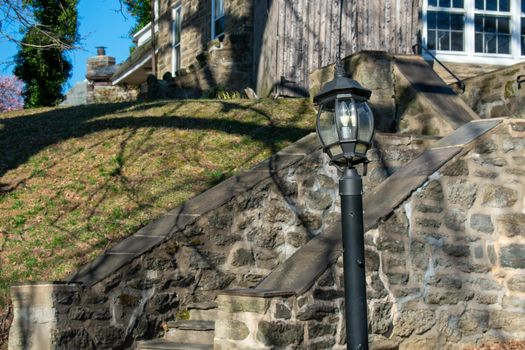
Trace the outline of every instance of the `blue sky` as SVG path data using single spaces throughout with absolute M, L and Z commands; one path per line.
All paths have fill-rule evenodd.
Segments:
M 66 86 L 66 90 L 77 82 L 84 80 L 86 71 L 86 62 L 88 57 L 96 55 L 96 46 L 107 46 L 106 50 L 107 54 L 116 58 L 117 62 L 122 62 L 129 56 L 129 48 L 132 43 L 128 35 L 130 28 L 134 25 L 135 21 L 126 13 L 125 17 L 121 14 L 118 0 L 80 0 L 78 8 L 79 14 L 79 32 L 81 39 L 81 49 L 73 51 L 69 54 L 73 65 L 73 75 Z M 5 62 L 11 62 L 17 51 L 16 45 L 2 40 L 0 43 L 0 75 L 11 75 L 14 66 L 5 64 Z

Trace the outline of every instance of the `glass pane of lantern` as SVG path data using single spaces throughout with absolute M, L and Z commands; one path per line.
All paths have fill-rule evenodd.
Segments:
M 367 150 L 367 147 L 363 144 L 357 144 L 356 147 L 355 152 L 358 153 L 362 154 L 366 154 Z
M 341 100 L 337 102 L 337 109 L 336 118 L 337 128 L 339 132 L 339 136 L 340 140 L 350 140 L 355 139 L 356 128 L 357 124 L 357 114 L 353 100 Z
M 324 147 L 338 141 L 337 136 L 337 132 L 334 118 L 335 116 L 335 101 L 331 101 L 326 104 L 321 104 L 320 107 L 317 124 L 318 132 Z
M 374 124 L 372 111 L 366 102 L 361 102 L 356 105 L 359 122 L 359 126 L 357 138 L 360 141 L 368 143 L 372 141 L 371 140 L 373 133 Z
M 329 148 L 329 155 L 332 159 L 336 156 L 340 155 L 344 152 L 339 144 L 336 144 Z

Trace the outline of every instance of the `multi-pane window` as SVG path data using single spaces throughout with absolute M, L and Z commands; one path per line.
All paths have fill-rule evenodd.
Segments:
M 505 12 L 509 12 L 510 10 L 510 0 L 476 0 L 475 3 L 475 9 L 477 10 L 494 11 Z
M 482 15 L 475 15 L 475 52 L 484 53 L 509 54 L 510 52 L 511 35 L 510 30 L 510 18 L 506 17 L 498 17 Z
M 525 55 L 525 0 L 423 0 L 423 25 L 425 29 L 423 37 L 423 42 L 427 48 L 434 51 L 438 58 L 460 62 L 493 63 L 493 59 L 497 56 L 503 64 L 510 64 L 522 60 Z
M 225 18 L 224 0 L 212 0 L 212 38 L 214 39 L 224 34 Z
M 475 53 L 503 54 L 510 54 L 511 40 L 511 30 L 510 25 L 511 21 L 510 12 L 510 0 L 475 0 L 475 15 L 474 19 L 475 23 Z
M 429 0 L 428 2 L 428 6 L 434 7 L 451 8 L 463 8 L 464 6 L 464 0 Z
M 430 11 L 427 13 L 428 27 L 428 32 L 427 45 L 430 50 L 454 51 L 463 51 L 464 47 L 464 15 L 437 11 Z
M 432 50 L 449 51 L 464 51 L 464 37 L 465 17 L 463 12 L 464 0 L 428 0 L 429 10 L 427 13 L 427 47 Z

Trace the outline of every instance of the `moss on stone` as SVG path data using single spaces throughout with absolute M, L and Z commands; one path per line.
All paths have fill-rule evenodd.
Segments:
M 512 76 L 517 74 L 520 70 L 519 68 L 513 68 L 515 69 L 506 70 L 508 71 L 503 71 L 502 74 L 504 76 Z
M 213 39 L 215 40 L 211 40 L 208 44 L 208 50 L 212 49 L 213 48 L 219 48 L 221 46 L 221 42 L 217 39 Z
M 190 312 L 187 310 L 179 310 L 176 315 L 176 318 L 179 320 L 189 320 L 190 316 Z
M 514 88 L 514 81 L 507 81 L 505 84 L 505 88 L 504 95 L 507 99 L 515 96 L 516 94 L 516 92 Z

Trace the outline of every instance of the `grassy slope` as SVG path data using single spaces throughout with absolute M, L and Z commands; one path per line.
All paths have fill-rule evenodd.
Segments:
M 140 104 L 97 105 L 62 109 L 42 109 L 0 115 L 0 307 L 5 300 L 9 285 L 16 281 L 61 279 L 149 221 L 236 172 L 251 167 L 271 154 L 313 130 L 314 118 L 312 107 L 307 100 L 216 101 L 204 100 L 155 102 Z

